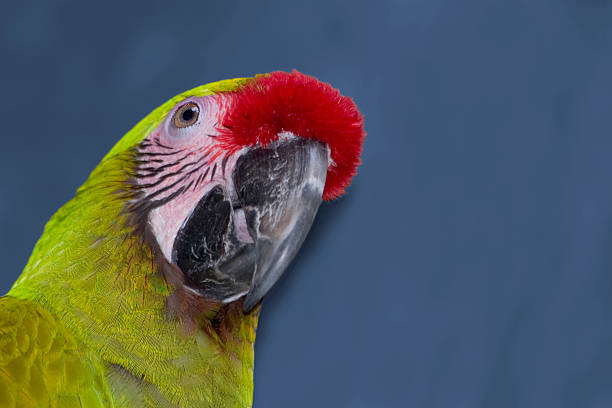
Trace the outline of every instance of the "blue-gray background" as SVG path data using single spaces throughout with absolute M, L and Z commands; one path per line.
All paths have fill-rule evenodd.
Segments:
M 331 83 L 354 98 L 364 115 L 368 133 L 361 170 L 345 198 L 323 207 L 302 253 L 265 302 L 256 348 L 255 407 L 611 407 L 612 399 L 612 3 L 604 0 L 510 1 L 474 0 L 401 0 L 374 2 L 303 1 L 299 2 L 241 1 L 192 1 L 129 3 L 58 1 L 3 2 L 0 8 L 0 259 L 0 290 L 6 291 L 19 274 L 48 217 L 69 198 L 108 149 L 144 115 L 174 94 L 212 80 L 296 68 Z

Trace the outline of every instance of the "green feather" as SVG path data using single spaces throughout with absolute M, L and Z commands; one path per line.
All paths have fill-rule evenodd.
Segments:
M 258 310 L 246 315 L 237 307 L 214 305 L 196 316 L 197 331 L 192 329 L 183 319 L 168 315 L 166 302 L 173 290 L 158 273 L 151 250 L 127 225 L 124 209 L 131 192 L 128 181 L 134 174 L 133 148 L 157 126 L 177 103 L 188 97 L 235 90 L 247 79 L 241 78 L 208 84 L 174 97 L 147 116 L 120 140 L 95 169 L 73 199 L 62 207 L 49 221 L 23 272 L 7 296 L 0 299 L 0 393 L 0 406 L 164 407 L 168 406 L 233 407 L 248 407 L 252 405 L 253 348 Z M 211 320 L 222 312 L 225 331 L 217 332 Z

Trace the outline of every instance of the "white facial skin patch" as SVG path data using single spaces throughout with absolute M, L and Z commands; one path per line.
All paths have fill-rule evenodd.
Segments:
M 178 232 L 190 216 L 199 201 L 213 188 L 218 185 L 224 189 L 229 197 L 235 197 L 235 193 L 232 178 L 233 170 L 242 151 L 228 155 L 217 142 L 218 131 L 216 127 L 225 102 L 222 95 L 212 95 L 199 98 L 189 98 L 178 104 L 162 123 L 147 137 L 144 146 L 139 152 L 146 161 L 138 167 L 138 182 L 144 193 L 144 200 L 159 202 L 149 213 L 148 224 L 156 239 L 164 256 L 171 262 L 173 245 Z M 232 212 L 236 237 L 244 242 L 253 242 L 246 225 L 244 211 L 239 208 Z M 198 119 L 181 128 L 184 118 L 194 121 L 194 114 Z M 184 112 L 187 108 L 191 109 L 187 116 Z

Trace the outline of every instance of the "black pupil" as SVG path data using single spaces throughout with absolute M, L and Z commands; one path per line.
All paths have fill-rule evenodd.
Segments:
M 184 110 L 182 113 L 181 117 L 183 121 L 188 122 L 189 122 L 195 117 L 196 113 L 194 108 L 190 107 L 190 108 Z

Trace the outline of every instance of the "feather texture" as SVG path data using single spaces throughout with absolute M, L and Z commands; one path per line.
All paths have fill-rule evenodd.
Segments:
M 231 101 L 232 114 L 220 118 L 220 127 L 236 129 L 232 140 L 225 131 L 219 138 L 243 147 L 269 143 L 272 132 L 294 131 L 306 138 L 316 138 L 330 146 L 331 159 L 324 199 L 331 199 L 343 193 L 356 171 L 364 135 L 362 117 L 351 100 L 340 95 L 339 91 L 297 72 L 291 74 L 275 73 L 250 79 L 242 78 L 211 83 L 176 96 L 149 114 L 121 139 L 94 170 L 72 200 L 59 209 L 47 224 L 23 272 L 6 297 L 0 298 L 0 406 L 5 407 L 247 407 L 252 406 L 254 344 L 260 306 L 247 313 L 243 313 L 242 298 L 227 304 L 205 298 L 187 287 L 182 272 L 165 257 L 151 229 L 150 210 L 185 192 L 208 176 L 225 175 L 228 158 L 212 151 L 200 167 L 197 162 L 183 162 L 182 155 L 164 166 L 158 156 L 179 155 L 157 139 L 146 139 L 183 100 L 225 93 L 217 99 Z M 252 116 L 259 110 L 264 110 L 259 122 Z M 137 181 L 155 177 L 159 179 L 148 184 Z M 156 154 L 146 150 L 156 142 Z M 158 186 L 161 181 L 171 183 L 154 191 Z M 249 135 L 259 139 L 247 140 Z

